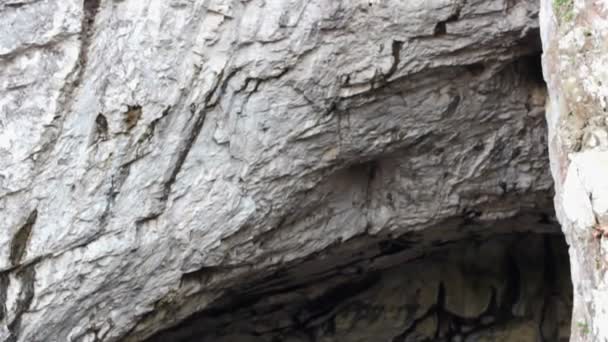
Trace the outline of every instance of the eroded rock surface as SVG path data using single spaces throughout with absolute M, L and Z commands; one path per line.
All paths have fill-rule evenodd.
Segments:
M 465 238 L 471 234 L 491 235 L 499 232 L 555 230 L 550 224 L 552 183 L 547 171 L 544 114 L 545 88 L 538 65 L 538 4 L 534 1 L 496 0 L 339 1 L 333 0 L 210 1 L 11 0 L 0 2 L 0 220 L 5 230 L 0 236 L 0 339 L 7 341 L 141 341 L 214 305 L 238 286 L 253 286 L 257 279 L 340 248 L 352 248 L 364 254 L 361 273 L 408 260 L 380 258 L 404 249 L 399 239 L 406 234 L 423 234 L 409 256 L 418 257 L 431 245 Z M 319 281 L 339 280 L 335 272 L 345 267 L 329 264 L 326 279 L 310 277 Z
M 550 97 L 547 109 L 547 119 L 549 127 L 551 166 L 556 185 L 556 211 L 569 244 L 574 291 L 574 303 L 572 328 L 573 334 L 572 341 L 608 341 L 608 278 L 606 274 L 608 259 L 608 148 L 608 94 L 606 69 L 608 54 L 605 43 L 608 38 L 608 5 L 603 1 L 564 1 L 542 1 L 542 24 L 544 52 L 544 66 Z

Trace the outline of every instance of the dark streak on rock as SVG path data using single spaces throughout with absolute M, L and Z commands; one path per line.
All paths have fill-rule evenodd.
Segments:
M 162 112 L 160 117 L 156 118 L 149 123 L 145 131 L 138 139 L 136 145 L 136 149 L 141 147 L 143 143 L 150 140 L 154 135 L 156 131 L 158 124 L 171 113 L 172 106 L 167 106 Z
M 0 321 L 6 320 L 5 319 L 7 315 L 7 306 L 6 308 L 7 294 L 8 288 L 10 281 L 9 277 L 8 272 L 4 272 L 0 273 Z
M 127 162 L 120 166 L 116 175 L 112 176 L 110 189 L 109 189 L 107 194 L 108 200 L 106 207 L 100 218 L 100 226 L 104 227 L 107 223 L 113 207 L 115 199 L 119 193 L 130 173 L 130 169 L 133 163 L 142 158 L 145 154 L 140 152 L 139 149 L 143 148 L 145 143 L 150 141 L 154 134 L 160 121 L 166 117 L 171 113 L 171 106 L 167 106 L 163 111 L 161 116 L 151 121 L 143 134 L 138 139 L 135 146 L 136 154 L 135 158 Z M 127 114 L 127 119 L 130 112 L 137 117 L 136 121 L 138 121 L 141 115 L 141 106 L 129 106 L 129 111 Z M 154 214 L 136 220 L 135 224 L 139 226 L 140 225 L 147 221 L 153 220 L 161 214 L 159 213 L 152 213 Z
M 439 281 L 439 287 L 435 306 L 437 318 L 437 324 L 434 338 L 437 339 L 439 338 L 441 333 L 442 323 L 449 320 L 448 316 L 444 310 L 446 301 L 446 294 L 445 285 L 443 281 Z
M 278 220 L 278 222 L 268 229 L 261 232 L 253 237 L 249 243 L 254 244 L 261 248 L 265 246 L 267 242 L 272 240 L 272 236 L 278 231 L 279 231 L 285 226 L 289 224 L 293 224 L 292 220 L 288 220 L 292 215 L 287 214 L 282 216 Z
M 19 264 L 24 256 L 31 233 L 33 227 L 36 221 L 38 213 L 36 208 L 30 213 L 25 222 L 18 230 L 14 236 L 11 242 L 11 246 L 9 259 L 12 265 L 15 266 Z
M 433 36 L 437 37 L 445 35 L 447 31 L 446 30 L 446 21 L 442 21 L 437 23 L 434 29 Z
M 174 165 L 171 169 L 169 174 L 163 185 L 160 200 L 163 204 L 162 212 L 170 194 L 172 187 L 176 180 L 177 176 L 181 170 L 185 161 L 198 137 L 204 125 L 207 113 L 207 110 L 214 108 L 227 87 L 226 83 L 236 74 L 236 71 L 231 72 L 224 80 L 224 71 L 222 70 L 219 75 L 216 83 L 213 88 L 209 91 L 204 101 L 204 106 L 196 115 L 195 120 L 186 136 L 179 147 L 177 153 L 178 155 Z M 162 213 L 158 212 L 153 214 L 152 216 L 157 217 Z M 215 95 L 217 95 L 215 102 L 211 103 Z
M 393 62 L 388 72 L 384 75 L 384 79 L 387 80 L 397 71 L 400 61 L 400 55 L 404 42 L 402 41 L 397 40 L 393 40 L 391 48 L 393 58 Z
M 251 82 L 255 82 L 254 89 L 249 93 L 248 97 L 255 93 L 259 90 L 259 86 L 263 83 L 267 81 L 280 79 L 290 71 L 292 67 L 288 66 L 281 70 L 278 74 L 262 78 L 254 77 L 248 77 L 246 78 L 243 86 L 239 89 L 237 89 L 237 92 L 241 92 L 246 90 Z M 221 90 L 224 91 L 226 87 L 224 85 Z M 237 69 L 236 71 L 240 71 L 242 69 Z M 233 75 L 229 75 L 230 79 Z M 300 89 L 293 89 L 297 91 Z M 229 79 L 227 77 L 227 82 Z M 231 73 L 235 71 L 232 71 Z
M 322 117 L 329 116 L 333 113 L 338 109 L 338 101 L 336 98 L 332 98 L 329 103 L 329 104 L 323 112 Z
M 372 211 L 371 205 L 373 198 L 373 184 L 375 179 L 379 172 L 380 164 L 376 161 L 371 161 L 367 163 L 367 181 L 365 187 L 365 199 L 364 208 L 368 214 Z M 371 221 L 370 223 L 368 217 L 366 225 L 371 226 Z M 365 216 L 369 217 L 368 215 Z
M 26 2 L 19 3 L 19 2 L 17 3 L 8 3 L 3 6 L 5 6 L 9 8 L 17 9 L 29 4 Z
M 50 124 L 46 126 L 45 132 L 41 135 L 48 137 L 39 144 L 43 147 L 38 151 L 34 152 L 31 157 L 35 164 L 40 165 L 44 164 L 48 159 L 61 133 L 66 114 L 70 112 L 76 97 L 76 90 L 82 81 L 88 58 L 88 52 L 93 31 L 93 25 L 99 8 L 100 0 L 83 0 L 83 14 L 81 20 L 80 41 L 80 49 L 77 62 L 66 79 L 70 80 L 63 85 L 59 92 L 60 96 L 55 114 Z M 57 44 L 57 41 L 53 41 L 51 46 Z M 23 51 L 18 51 L 17 55 L 23 53 Z
M 160 200 L 166 202 L 171 192 L 171 189 L 176 180 L 177 176 L 181 170 L 186 159 L 203 128 L 206 116 L 205 109 L 199 111 L 192 127 L 188 133 L 186 138 L 181 145 L 177 153 L 178 155 L 174 165 L 167 179 L 164 183 Z
M 460 95 L 455 95 L 452 99 L 444 113 L 443 113 L 442 117 L 447 118 L 452 116 L 456 111 L 460 103 L 461 99 Z
M 95 119 L 95 123 L 94 134 L 91 144 L 94 144 L 100 141 L 105 141 L 109 139 L 109 126 L 106 118 L 103 114 L 99 113 L 96 117 Z
M 112 176 L 111 181 L 110 188 L 106 194 L 108 200 L 106 204 L 106 207 L 100 217 L 100 227 L 105 227 L 111 213 L 115 200 L 121 189 L 125 181 L 130 173 L 130 163 L 128 163 L 119 167 L 117 174 Z
M 162 112 L 160 117 L 155 119 L 152 121 L 150 123 L 148 127 L 149 129 L 151 134 L 153 134 L 154 133 L 159 122 L 170 114 L 172 108 L 173 107 L 169 105 Z
M 93 33 L 93 28 L 95 21 L 96 16 L 99 9 L 100 4 L 100 0 L 83 0 L 83 16 L 81 20 L 81 47 L 79 55 L 80 69 L 77 78 L 75 82 L 79 83 L 82 76 L 88 60 L 88 52 L 90 44 L 91 37 Z
M 207 108 L 213 107 L 217 105 L 217 101 L 220 99 L 222 94 L 224 94 L 231 79 L 240 72 L 242 68 L 234 68 L 229 72 L 219 88 L 218 96 L 212 104 L 211 101 L 212 99 L 213 101 L 213 97 L 218 89 L 217 88 L 212 90 L 209 95 L 207 100 L 205 102 Z M 259 83 L 257 83 L 255 89 L 256 92 L 259 85 Z M 221 80 L 221 76 L 220 74 L 220 78 Z
M 413 333 L 418 325 L 433 316 L 436 316 L 436 306 L 431 306 L 421 317 L 414 320 L 410 326 L 406 328 L 403 332 L 393 338 L 390 342 L 406 342 L 409 335 Z M 433 334 L 437 335 L 437 331 Z
M 6 341 L 7 342 L 14 342 L 18 341 L 23 315 L 29 308 L 35 295 L 34 285 L 35 281 L 35 264 L 31 264 L 18 270 L 16 274 L 21 283 L 21 287 L 16 304 L 14 320 L 8 324 L 8 328 L 10 335 Z
M 461 5 L 461 6 L 456 9 L 456 11 L 445 20 L 438 22 L 435 27 L 434 30 L 433 34 L 435 37 L 439 37 L 447 34 L 447 27 L 446 27 L 448 23 L 457 21 L 460 17 L 460 13 L 464 4 Z

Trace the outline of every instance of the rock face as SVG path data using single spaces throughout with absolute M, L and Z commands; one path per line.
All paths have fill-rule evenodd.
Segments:
M 529 287 L 489 286 L 506 278 L 502 275 L 461 274 L 440 251 L 457 240 L 485 240 L 496 234 L 520 232 L 555 233 L 559 228 L 552 220 L 552 184 L 546 152 L 544 113 L 545 91 L 538 60 L 540 50 L 537 1 L 513 0 L 266 0 L 153 1 L 127 0 L 8 0 L 0 2 L 0 220 L 5 228 L 0 240 L 0 341 L 168 341 L 165 334 L 195 339 L 224 334 L 230 326 L 188 337 L 194 325 L 216 324 L 199 318 L 229 319 L 229 308 L 247 309 L 264 297 L 268 308 L 284 293 L 293 307 L 260 318 L 263 324 L 281 324 L 296 342 L 301 331 L 313 331 L 320 340 L 362 341 L 378 331 L 400 338 L 394 341 L 422 341 L 431 331 L 447 338 L 457 335 L 442 324 L 444 315 L 472 334 L 483 330 L 486 337 L 467 337 L 470 341 L 509 340 L 509 328 L 536 339 L 537 326 L 551 336 L 567 336 L 560 330 L 561 312 L 550 325 L 537 315 L 543 305 L 559 306 L 569 301 L 539 298 L 520 304 L 524 292 L 549 286 L 543 279 L 531 279 Z M 379 313 L 401 321 L 390 328 L 369 323 L 367 332 L 350 328 L 359 303 L 366 313 L 390 299 L 381 295 L 402 281 L 402 296 L 421 296 L 411 301 L 396 300 L 393 309 Z M 460 304 L 452 291 L 478 291 L 481 298 Z M 303 306 L 310 310 L 286 323 L 284 315 Z M 345 291 L 334 305 L 324 304 L 336 289 Z M 332 309 L 320 317 L 313 309 L 317 306 Z M 439 260 L 415 261 L 426 255 L 440 255 Z M 479 288 L 461 285 L 479 279 Z M 236 333 L 252 332 L 236 323 Z M 498 252 L 495 261 L 511 260 Z M 421 267 L 432 270 L 416 277 Z M 442 267 L 454 273 L 437 274 Z M 558 297 L 567 298 L 562 286 Z
M 549 129 L 551 163 L 556 189 L 556 211 L 569 244 L 574 288 L 574 303 L 572 323 L 573 333 L 572 341 L 603 341 L 608 339 L 608 295 L 606 269 L 608 246 L 606 238 L 608 234 L 608 128 L 606 75 L 607 53 L 605 42 L 608 37 L 608 8 L 605 3 L 586 1 L 569 1 L 542 1 L 542 19 L 544 54 L 544 68 L 550 95 L 547 114 Z

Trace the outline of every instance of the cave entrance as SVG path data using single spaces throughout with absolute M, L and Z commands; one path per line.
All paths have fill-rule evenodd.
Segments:
M 324 341 L 389 341 L 393 342 L 422 341 L 499 341 L 508 342 L 569 341 L 572 294 L 567 246 L 560 233 L 513 233 L 453 242 L 406 262 L 398 261 L 400 247 L 387 248 L 388 244 L 403 246 L 403 241 L 381 241 L 376 247 L 385 249 L 385 257 L 398 265 L 379 270 L 364 270 L 364 264 L 349 263 L 330 273 L 321 271 L 315 274 L 309 270 L 322 269 L 315 260 L 274 274 L 255 284 L 247 284 L 240 293 L 236 292 L 212 309 L 200 314 L 172 330 L 164 332 L 151 341 L 193 342 L 198 341 L 242 342 L 290 341 L 295 342 Z
M 364 233 L 326 248 L 322 252 L 278 268 L 246 277 L 203 311 L 147 340 L 182 342 L 214 341 L 223 342 L 364 342 L 371 341 L 408 342 L 468 342 L 487 341 L 510 342 L 538 342 L 569 341 L 571 326 L 572 288 L 567 245 L 553 214 L 552 190 L 547 158 L 525 166 L 523 180 L 516 178 L 517 167 L 508 171 L 489 169 L 487 174 L 461 187 L 461 192 L 481 196 L 473 190 L 483 188 L 485 201 L 469 198 L 469 203 L 432 226 L 412 232 L 368 234 Z M 505 134 L 506 139 L 517 139 L 538 145 L 534 151 L 500 140 L 491 150 L 482 144 L 471 153 L 493 153 L 498 166 L 508 157 L 515 164 L 546 153 L 544 113 L 545 88 L 541 68 L 538 32 L 534 31 L 523 43 L 530 52 L 498 69 L 478 63 L 460 68 L 462 77 L 475 89 L 454 96 L 443 116 L 457 115 L 470 98 L 478 95 L 490 99 L 484 119 L 492 123 L 493 106 L 515 106 L 521 101 L 521 122 L 512 127 L 514 134 Z M 389 154 L 350 168 L 336 177 L 347 183 L 359 184 L 368 201 L 380 208 L 402 207 L 410 188 L 398 194 L 404 180 L 390 176 L 410 177 L 405 171 L 401 151 L 396 149 Z M 460 142 L 448 141 L 441 147 L 435 143 L 441 135 L 431 135 L 401 149 L 419 153 L 421 157 L 451 153 L 449 147 Z M 547 183 L 532 190 L 530 169 L 543 169 L 546 174 L 533 181 Z M 496 177 L 496 187 L 491 189 L 484 177 Z M 331 186 L 322 185 L 330 195 L 317 197 L 331 199 Z M 512 182 L 497 181 L 504 172 Z M 300 215 L 306 219 L 306 200 Z M 519 89 L 512 99 L 507 97 L 513 89 Z M 382 182 L 390 177 L 401 183 Z M 501 129 L 502 122 L 497 120 L 494 127 Z M 315 202 L 312 210 L 325 205 Z M 421 183 L 409 183 L 419 190 Z M 390 91 L 400 88 L 397 83 Z

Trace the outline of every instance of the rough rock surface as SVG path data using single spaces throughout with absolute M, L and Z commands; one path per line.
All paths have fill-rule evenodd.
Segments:
M 572 341 L 608 341 L 608 277 L 606 273 L 608 258 L 608 148 L 608 92 L 607 83 L 608 50 L 605 43 L 608 38 L 608 3 L 600 1 L 546 1 L 542 2 L 542 16 L 541 21 L 544 50 L 544 69 L 550 96 L 547 111 L 549 130 L 551 165 L 556 187 L 556 211 L 569 245 L 574 289 L 574 303 L 572 323 Z
M 545 87 L 538 69 L 538 3 L 530 0 L 339 0 L 191 0 L 151 1 L 129 0 L 3 0 L 0 5 L 0 219 L 5 231 L 0 237 L 0 341 L 142 341 L 231 296 L 238 289 L 248 290 L 284 269 L 300 268 L 306 260 L 318 260 L 309 279 L 338 282 L 336 275 L 387 269 L 457 239 L 516 231 L 556 231 L 550 220 L 552 183 L 547 171 L 544 115 Z M 415 246 L 403 246 L 399 237 L 418 233 Z M 346 255 L 330 263 L 323 258 L 337 249 Z

